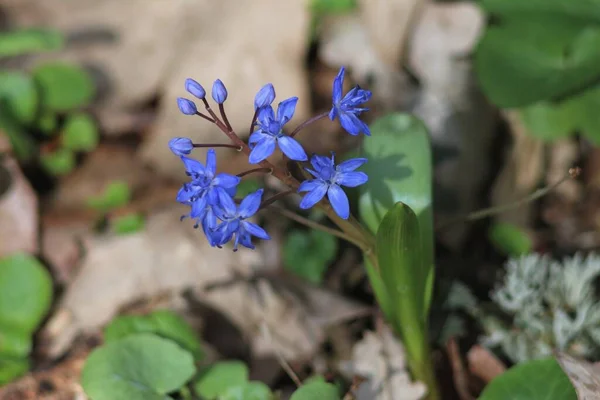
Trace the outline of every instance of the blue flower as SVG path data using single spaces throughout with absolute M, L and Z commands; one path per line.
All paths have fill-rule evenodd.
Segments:
M 214 83 L 212 89 L 212 96 L 213 100 L 219 104 L 221 104 L 225 102 L 227 98 L 228 94 L 228 93 L 225 86 L 221 80 L 217 79 Z
M 257 119 L 258 121 L 258 129 L 249 137 L 249 144 L 252 149 L 248 160 L 252 165 L 264 160 L 272 154 L 277 144 L 283 153 L 291 159 L 298 161 L 306 161 L 308 158 L 302 146 L 294 139 L 284 134 L 282 130 L 284 126 L 293 116 L 298 98 L 292 97 L 279 103 L 276 118 L 272 106 L 266 106 L 260 109 Z
M 349 202 L 347 196 L 340 186 L 355 187 L 363 184 L 368 181 L 368 176 L 363 172 L 359 172 L 353 171 L 368 161 L 364 158 L 357 158 L 348 160 L 343 162 L 337 166 L 334 166 L 334 156 L 333 152 L 331 158 L 315 155 L 311 159 L 311 164 L 315 170 L 307 169 L 316 179 L 308 180 L 301 183 L 298 192 L 308 192 L 304 197 L 299 205 L 301 209 L 306 209 L 310 208 L 320 201 L 326 194 L 335 212 L 343 219 L 348 219 L 350 214 L 349 207 Z
M 224 192 L 230 196 L 234 195 L 241 178 L 239 177 L 223 173 L 216 174 L 216 155 L 214 149 L 211 149 L 207 152 L 206 167 L 201 162 L 183 156 L 181 157 L 186 169 L 186 173 L 192 178 L 191 182 L 185 183 L 179 191 L 177 197 L 177 201 L 184 204 L 191 205 L 193 210 L 193 206 L 198 200 L 203 199 L 211 206 L 219 205 L 219 193 Z M 203 205 L 200 202 L 198 206 Z
M 246 220 L 255 214 L 260 207 L 263 189 L 260 189 L 255 192 L 247 195 L 242 201 L 238 208 L 232 198 L 225 193 L 220 192 L 220 207 L 213 207 L 217 216 L 222 221 L 212 234 L 212 239 L 216 246 L 220 247 L 234 238 L 234 245 L 233 250 L 236 252 L 239 244 L 251 249 L 255 248 L 251 240 L 251 235 L 268 241 L 270 237 L 264 229 L 257 225 Z
M 189 155 L 193 148 L 193 142 L 189 138 L 177 137 L 169 140 L 169 148 L 174 154 L 178 156 Z
M 206 93 L 203 87 L 196 81 L 190 78 L 188 78 L 185 82 L 185 89 L 191 94 L 199 99 L 204 99 L 206 94 Z
M 255 110 L 271 105 L 275 98 L 276 94 L 273 86 L 270 82 L 262 87 L 256 95 L 254 100 L 254 104 Z
M 358 107 L 363 103 L 367 102 L 371 97 L 372 93 L 357 86 L 352 89 L 342 98 L 343 83 L 345 70 L 342 66 L 333 83 L 333 105 L 329 115 L 331 121 L 338 117 L 343 128 L 352 135 L 358 135 L 361 131 L 370 137 L 370 131 L 368 126 L 357 117 L 361 113 L 369 109 Z
M 181 98 L 177 98 L 177 101 L 178 107 L 183 114 L 188 115 L 195 115 L 197 112 L 197 108 L 195 103 L 188 99 L 183 98 L 179 97 Z

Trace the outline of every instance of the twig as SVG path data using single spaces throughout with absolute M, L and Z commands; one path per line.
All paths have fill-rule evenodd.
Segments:
M 521 206 L 536 200 L 544 196 L 569 179 L 573 179 L 579 176 L 582 168 L 576 167 L 569 169 L 568 173 L 556 183 L 539 189 L 527 196 L 514 202 L 473 212 L 466 215 L 452 220 L 438 226 L 435 230 L 440 231 L 445 229 L 452 225 L 462 222 L 469 222 L 481 219 L 501 213 Z
M 263 334 L 266 338 L 272 345 L 273 350 L 277 358 L 280 365 L 288 375 L 292 379 L 296 385 L 298 387 L 302 386 L 302 382 L 287 361 L 279 351 L 274 343 L 271 335 L 270 330 L 265 320 L 263 320 L 261 324 L 261 329 Z

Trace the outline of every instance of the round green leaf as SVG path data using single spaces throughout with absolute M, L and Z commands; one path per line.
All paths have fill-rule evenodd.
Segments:
M 169 310 L 158 310 L 146 316 L 123 316 L 115 318 L 105 329 L 104 336 L 106 343 L 110 343 L 131 335 L 141 333 L 152 333 L 161 337 L 172 340 L 191 353 L 198 360 L 204 356 L 197 336 L 193 329 L 187 324 L 183 318 Z
M 5 324 L 0 324 L 0 357 L 24 358 L 28 356 L 31 350 L 32 344 L 32 332 L 29 330 L 25 330 L 21 328 Z
M 531 252 L 533 248 L 533 242 L 527 233 L 515 225 L 507 223 L 494 223 L 490 229 L 489 235 L 492 243 L 499 251 L 508 256 L 515 257 Z
M 212 400 L 219 396 L 224 395 L 230 387 L 234 387 L 241 386 L 247 383 L 249 372 L 247 367 L 242 361 L 223 361 L 207 367 L 201 374 L 194 386 L 197 393 L 208 400 Z
M 231 387 L 226 390 L 220 397 L 219 395 L 219 400 L 268 400 L 273 398 L 270 388 L 262 382 L 248 382 L 240 386 Z
M 337 239 L 332 235 L 325 232 L 314 230 L 307 231 L 293 231 L 287 237 L 284 245 L 283 252 L 284 266 L 290 271 L 312 283 L 318 284 L 322 282 L 323 276 L 329 264 L 335 256 L 337 251 Z
M 63 46 L 64 42 L 63 36 L 58 30 L 40 29 L 23 29 L 10 32 L 0 33 L 0 57 L 16 56 L 36 52 L 57 50 Z
M 340 398 L 337 387 L 332 384 L 323 382 L 315 381 L 302 386 L 292 394 L 290 400 L 313 400 L 317 399 L 322 400 L 339 400 Z
M 58 118 L 54 113 L 50 111 L 45 111 L 39 118 L 36 122 L 36 127 L 43 133 L 49 136 L 55 133 L 58 126 Z
M 557 104 L 545 102 L 541 102 L 525 108 L 521 110 L 522 119 L 527 129 L 527 132 L 533 136 L 545 141 L 551 141 L 565 137 L 574 133 L 577 127 L 578 123 L 576 116 L 572 114 L 570 108 L 564 106 L 564 104 Z
M 92 117 L 87 114 L 80 113 L 76 114 L 73 114 L 68 117 L 63 128 L 62 143 L 64 147 L 74 151 L 83 151 L 87 152 L 92 150 L 97 146 L 99 139 L 98 129 L 96 123 Z
M 76 161 L 74 153 L 70 150 L 65 148 L 61 148 L 51 153 L 44 154 L 40 157 L 40 161 L 45 170 L 51 174 L 57 176 L 65 175 L 72 171 L 75 167 Z
M 487 386 L 478 400 L 546 400 L 550 399 L 571 400 L 576 400 L 577 396 L 575 390 L 572 385 L 567 376 L 562 370 L 554 358 L 548 358 L 525 362 L 513 367 L 506 372 L 492 380 Z
M 493 103 L 501 107 L 522 107 L 542 100 L 553 99 L 583 89 L 600 78 L 600 26 L 595 24 L 583 25 L 581 20 L 558 14 L 540 14 L 504 17 L 499 24 L 488 27 L 477 48 L 475 58 L 475 68 L 483 90 Z
M 129 336 L 105 345 L 93 351 L 87 360 L 82 373 L 81 381 L 86 394 L 94 400 L 159 400 L 172 399 L 166 394 L 180 388 L 196 373 L 192 355 L 170 340 L 161 338 L 151 334 L 143 333 Z
M 13 151 L 19 160 L 25 162 L 29 161 L 33 158 L 37 151 L 37 144 L 24 127 L 15 117 L 12 112 L 8 99 L 0 96 L 0 132 L 6 135 L 10 140 Z
M 6 106 L 15 120 L 22 124 L 31 123 L 36 115 L 38 104 L 38 93 L 33 80 L 30 76 L 22 72 L 6 71 L 0 71 L 0 98 L 6 99 Z
M 29 361 L 24 358 L 18 358 L 14 359 L 10 358 L 4 358 L 0 357 L 0 387 L 8 383 L 25 374 L 29 369 Z
M 127 205 L 131 197 L 131 191 L 128 184 L 122 181 L 113 181 L 108 184 L 103 193 L 99 196 L 88 199 L 88 205 L 92 208 L 96 209 L 99 211 L 105 212 Z
M 51 277 L 43 265 L 34 257 L 27 254 L 20 253 L 0 259 L 0 325 L 30 333 L 34 332 L 39 324 L 46 314 L 50 306 L 52 299 L 53 290 Z
M 33 72 L 34 78 L 40 87 L 42 92 L 42 103 L 44 108 L 60 112 L 87 105 L 92 99 L 95 93 L 94 83 L 91 78 L 85 70 L 77 66 L 63 63 L 56 62 L 54 63 L 46 63 L 36 68 Z
M 145 225 L 145 220 L 143 215 L 135 213 L 134 213 L 111 219 L 111 223 L 113 231 L 117 234 L 122 235 L 128 234 L 132 233 L 137 232 L 143 229 Z

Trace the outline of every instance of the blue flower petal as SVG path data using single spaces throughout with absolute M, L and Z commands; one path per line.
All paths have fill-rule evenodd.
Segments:
M 216 175 L 216 176 L 213 180 L 213 184 L 219 186 L 223 188 L 231 188 L 236 186 L 240 183 L 241 179 L 240 177 L 232 175 L 225 173 L 220 173 Z
M 178 192 L 176 199 L 177 202 L 187 204 L 194 195 L 195 193 L 196 192 L 187 187 L 187 185 L 183 185 Z
M 275 100 L 276 94 L 273 86 L 270 82 L 262 87 L 256 95 L 254 100 L 254 104 L 255 110 L 269 105 Z
M 337 184 L 349 187 L 355 187 L 363 184 L 368 181 L 368 177 L 366 173 L 362 172 L 346 172 L 344 173 L 340 173 L 337 178 L 336 181 Z
M 248 221 L 242 221 L 241 223 L 244 229 L 249 233 L 254 236 L 264 240 L 270 240 L 271 238 L 268 234 L 263 228 L 256 224 L 252 223 Z
M 333 106 L 328 115 L 329 118 L 332 122 L 338 115 L 338 111 L 336 106 Z
M 324 197 L 327 192 L 328 185 L 324 182 L 306 194 L 298 206 L 303 209 L 308 209 L 312 207 L 317 203 Z
M 333 162 L 331 158 L 315 154 L 311 157 L 311 164 L 315 170 L 319 171 L 323 169 L 324 168 L 333 168 Z
M 340 113 L 339 118 L 341 124 L 344 129 L 350 134 L 355 136 L 359 134 L 361 130 L 362 126 L 360 123 L 361 121 L 354 114 L 348 113 Z
M 303 181 L 300 185 L 298 189 L 298 193 L 303 192 L 315 190 L 318 186 L 322 184 L 322 181 L 318 179 L 312 179 L 314 180 L 309 180 Z
M 355 159 L 350 159 L 339 164 L 335 169 L 341 172 L 349 172 L 353 171 L 358 168 L 364 164 L 368 161 L 367 158 L 353 158 Z
M 254 250 L 256 248 L 255 247 L 252 243 L 250 234 L 246 232 L 244 232 L 240 229 L 237 234 L 236 238 L 236 242 L 234 246 L 234 251 L 237 251 L 237 247 L 236 247 L 238 243 L 247 248 Z
M 298 141 L 288 136 L 282 136 L 277 139 L 279 147 L 284 154 L 292 160 L 299 161 L 304 161 L 309 160 L 306 153 Z
M 299 97 L 292 97 L 281 102 L 278 106 L 277 114 L 277 118 L 281 125 L 282 126 L 286 124 L 290 120 L 291 120 L 294 114 L 296 105 Z
M 206 95 L 204 88 L 196 81 L 194 79 L 188 78 L 185 82 L 185 88 L 189 93 L 198 98 L 201 99 L 205 98 L 205 93 Z
M 205 174 L 211 179 L 213 178 L 216 172 L 216 154 L 214 149 L 208 149 L 206 157 L 206 161 Z
M 195 103 L 188 99 L 182 98 L 177 98 L 177 102 L 179 110 L 184 114 L 187 115 L 195 115 L 197 112 L 197 108 Z
M 257 143 L 256 143 L 249 156 L 249 164 L 256 164 L 266 159 L 272 154 L 275 149 L 276 143 L 276 139 L 271 136 L 266 136 L 261 140 Z
M 255 192 L 248 195 L 243 199 L 239 207 L 239 214 L 238 212 L 239 217 L 244 219 L 248 218 L 253 215 L 257 212 L 261 203 L 262 197 L 264 190 L 260 189 Z
M 218 195 L 219 203 L 218 205 L 222 208 L 224 217 L 233 217 L 236 213 L 236 205 L 234 201 L 228 194 L 225 190 L 217 190 Z
M 335 106 L 340 101 L 342 97 L 343 83 L 344 79 L 345 69 L 344 67 L 341 67 L 333 83 L 332 97 L 333 103 Z
M 196 174 L 197 175 L 205 175 L 205 169 L 204 165 L 200 162 L 199 161 L 182 156 L 181 158 L 184 164 L 186 171 L 192 175 Z
M 195 219 L 198 218 L 202 217 L 206 211 L 205 210 L 207 206 L 207 200 L 205 196 L 202 196 L 197 200 L 193 202 L 191 206 L 190 217 Z
M 261 125 L 268 125 L 270 121 L 271 121 L 275 120 L 275 116 L 273 108 L 270 106 L 267 106 L 260 108 L 257 118 L 257 119 Z
M 214 83 L 212 89 L 212 96 L 213 100 L 219 104 L 221 104 L 225 102 L 227 98 L 228 95 L 226 87 L 220 79 L 217 79 Z
M 191 139 L 183 137 L 177 137 L 171 139 L 168 144 L 171 151 L 176 155 L 181 156 L 190 154 L 193 148 L 193 144 Z
M 331 185 L 327 191 L 328 198 L 334 210 L 341 218 L 345 219 L 349 219 L 349 201 L 347 196 L 343 190 L 339 186 L 335 185 Z

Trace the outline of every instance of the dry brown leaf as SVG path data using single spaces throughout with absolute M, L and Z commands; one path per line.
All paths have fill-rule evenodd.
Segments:
M 491 381 L 492 379 L 506 371 L 506 366 L 494 355 L 487 349 L 478 345 L 474 345 L 467 354 L 468 363 L 470 372 L 487 383 Z
M 571 381 L 576 390 L 579 400 L 596 400 L 600 399 L 600 363 L 592 364 L 586 361 L 577 359 L 565 353 L 559 353 L 556 356 L 558 362 Z
M 455 339 L 451 338 L 447 344 L 447 351 L 453 374 L 453 379 L 455 388 L 461 400 L 474 400 L 475 398 L 471 394 L 469 390 L 469 376 L 463 362 L 458 345 Z
M 10 185 L 0 196 L 0 258 L 16 252 L 38 253 L 38 201 L 35 193 L 14 159 L 6 155 L 0 162 L 0 174 L 4 172 L 5 179 Z
M 362 340 L 354 345 L 352 360 L 344 362 L 340 365 L 341 371 L 352 377 L 356 374 L 367 379 L 358 386 L 354 394 L 357 400 L 417 400 L 423 398 L 427 390 L 425 385 L 419 382 L 412 382 L 406 368 L 405 356 L 403 346 L 387 326 L 383 326 L 380 332 L 366 332 Z

